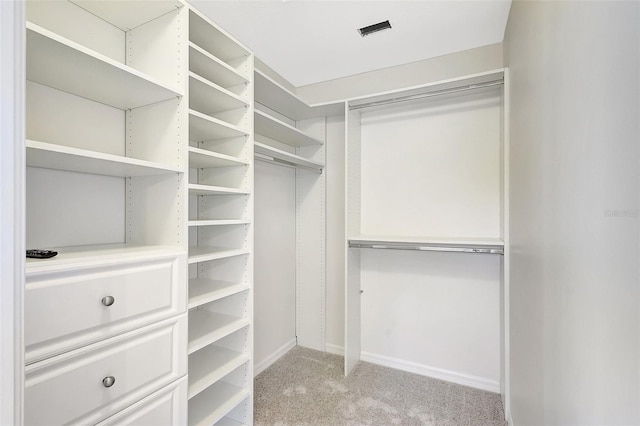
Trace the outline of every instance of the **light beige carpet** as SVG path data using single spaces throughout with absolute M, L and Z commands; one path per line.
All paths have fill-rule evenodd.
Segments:
M 359 425 L 498 426 L 506 426 L 500 395 L 364 362 L 359 363 L 351 374 L 345 378 L 343 374 L 343 357 L 300 347 L 296 347 L 255 378 L 254 422 L 257 426 L 314 425 L 334 426 Z

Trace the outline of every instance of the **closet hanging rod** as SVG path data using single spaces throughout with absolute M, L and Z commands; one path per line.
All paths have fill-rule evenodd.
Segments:
M 410 244 L 392 243 L 387 243 L 383 244 L 377 243 L 371 243 L 353 242 L 349 241 L 349 248 L 385 249 L 398 250 L 434 251 L 445 252 L 472 253 L 497 254 L 502 255 L 505 251 L 501 248 L 489 248 L 491 247 L 481 248 L 471 247 L 431 246 Z
M 350 110 L 355 110 L 390 104 L 422 99 L 454 93 L 502 85 L 504 84 L 504 79 L 499 79 L 482 83 L 478 83 L 446 89 L 443 89 L 431 92 L 403 96 L 377 101 L 348 106 Z
M 318 174 L 322 174 L 322 169 L 317 169 L 310 167 L 305 166 L 282 160 L 277 158 L 271 157 L 263 154 L 255 153 L 254 158 L 258 161 L 279 165 L 296 169 L 302 169 L 313 172 Z

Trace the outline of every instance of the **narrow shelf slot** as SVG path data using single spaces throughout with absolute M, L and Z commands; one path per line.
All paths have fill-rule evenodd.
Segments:
M 183 7 L 181 1 L 171 0 L 137 1 L 106 1 L 84 0 L 74 0 L 73 3 L 88 11 L 94 15 L 115 26 L 124 31 L 130 30 L 157 18 L 167 13 Z
M 259 110 L 255 110 L 254 119 L 255 131 L 256 133 L 278 141 L 284 144 L 295 147 L 310 146 L 314 146 L 324 145 L 321 140 L 314 138 L 295 128 Z
M 192 168 L 226 167 L 235 166 L 245 166 L 249 163 L 239 158 L 202 149 L 193 147 L 188 147 L 189 155 L 189 167 Z
M 193 278 L 189 280 L 189 287 L 188 291 L 189 295 L 188 304 L 188 308 L 191 309 L 241 292 L 249 289 L 248 285 L 244 283 L 238 283 L 200 278 Z
M 189 418 L 189 426 L 199 426 L 212 425 L 219 421 L 245 399 L 249 396 L 249 389 L 237 387 L 224 382 L 218 382 L 205 390 L 195 397 L 189 400 L 188 404 Z
M 259 142 L 254 142 L 254 152 L 257 154 L 261 154 L 281 161 L 289 165 L 296 166 L 300 166 L 306 168 L 310 168 L 320 172 L 324 168 L 323 164 L 312 161 L 302 157 L 270 146 Z
M 183 95 L 176 89 L 172 89 L 147 75 L 32 23 L 27 22 L 27 56 L 27 79 L 56 89 L 124 110 L 151 104 L 181 96 Z
M 202 309 L 196 309 L 189 312 L 188 317 L 189 326 L 188 335 L 188 353 L 191 354 L 245 327 L 249 324 L 249 320 L 245 318 L 241 318 L 212 312 Z
M 194 43 L 190 41 L 189 46 L 189 69 L 204 78 L 226 88 L 242 85 L 248 83 L 248 79 L 226 63 L 211 54 Z
M 245 195 L 250 193 L 248 190 L 216 186 L 196 184 L 189 184 L 188 186 L 190 194 L 195 195 L 227 195 L 232 194 Z
M 188 262 L 189 264 L 214 260 L 249 254 L 249 250 L 245 249 L 233 249 L 217 247 L 201 246 L 191 246 L 189 249 L 189 253 Z
M 195 10 L 191 9 L 189 18 L 189 40 L 196 44 L 214 56 L 228 64 L 235 61 L 249 56 L 250 52 L 234 41 L 214 24 Z
M 218 119 L 209 116 L 194 110 L 189 110 L 189 139 L 198 142 L 237 137 L 247 136 L 249 134 L 240 128 Z
M 250 358 L 247 354 L 239 353 L 226 349 L 210 345 L 190 355 L 188 361 L 189 368 L 188 375 L 189 379 L 188 394 L 188 399 L 191 399 L 217 382 L 237 368 L 248 362 Z
M 146 176 L 181 173 L 182 169 L 153 162 L 92 151 L 37 141 L 26 140 L 26 166 L 75 172 L 120 177 L 127 177 Z
M 190 108 L 206 114 L 211 114 L 234 109 L 248 107 L 248 102 L 231 92 L 215 84 L 192 72 L 189 72 L 189 96 Z

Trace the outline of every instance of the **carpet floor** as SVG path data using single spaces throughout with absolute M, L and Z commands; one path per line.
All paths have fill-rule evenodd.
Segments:
M 343 357 L 300 347 L 296 347 L 255 378 L 254 421 L 256 426 L 314 425 L 333 426 L 380 425 L 479 426 L 506 426 L 500 395 L 364 362 L 360 362 L 347 378 L 343 373 Z

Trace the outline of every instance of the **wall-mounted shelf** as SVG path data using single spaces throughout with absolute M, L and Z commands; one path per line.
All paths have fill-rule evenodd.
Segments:
M 294 94 L 276 82 L 261 71 L 256 70 L 254 74 L 255 88 L 255 101 L 272 109 L 289 118 L 294 121 L 298 121 L 306 119 L 338 115 L 344 114 L 344 103 L 338 103 L 325 105 L 311 106 L 308 105 Z
M 251 358 L 246 354 L 240 353 L 214 346 L 207 346 L 189 356 L 189 377 L 188 398 L 191 399 L 245 363 Z M 212 369 L 212 365 L 217 366 Z
M 180 173 L 182 169 L 153 162 L 76 148 L 36 141 L 26 140 L 27 153 L 26 162 L 27 166 L 101 175 L 123 177 L 147 176 Z
M 259 142 L 254 142 L 254 152 L 274 159 L 278 162 L 295 167 L 301 167 L 314 170 L 314 171 L 321 172 L 325 165 L 312 161 L 305 158 L 270 146 Z
M 192 168 L 226 167 L 235 166 L 247 166 L 248 162 L 235 157 L 206 150 L 204 149 L 189 147 L 189 167 Z
M 249 104 L 239 96 L 216 84 L 211 82 L 200 76 L 190 71 L 189 76 L 189 92 L 190 108 L 201 112 L 204 111 L 208 114 L 245 107 L 248 107 Z
M 173 0 L 155 0 L 151 2 L 127 1 L 119 1 L 107 2 L 91 0 L 74 0 L 75 4 L 124 31 L 135 28 L 165 14 L 184 6 L 182 2 Z
M 248 78 L 239 73 L 238 71 L 200 47 L 191 41 L 189 44 L 189 67 L 192 71 L 210 81 L 215 81 L 219 85 L 227 88 L 248 83 Z
M 190 246 L 189 251 L 188 264 L 215 260 L 249 254 L 249 250 L 243 249 L 232 249 L 216 247 L 202 246 Z
M 197 309 L 189 311 L 189 324 L 188 353 L 191 354 L 241 329 L 249 324 L 249 319 L 237 317 L 212 312 L 202 309 Z
M 218 382 L 211 386 L 189 401 L 189 426 L 197 426 L 212 425 L 219 421 L 247 397 L 249 396 L 249 391 L 245 388 L 237 387 L 224 382 Z M 214 411 L 211 407 L 217 407 Z
M 236 194 L 239 195 L 243 195 L 250 194 L 248 190 L 232 188 L 215 186 L 196 184 L 189 184 L 188 186 L 190 194 L 197 195 L 232 195 Z
M 189 280 L 189 293 L 188 308 L 190 309 L 235 294 L 248 290 L 249 288 L 246 283 L 238 283 L 202 278 L 193 278 Z
M 189 130 L 190 140 L 195 141 L 209 141 L 219 139 L 246 136 L 247 132 L 238 127 L 194 110 L 189 110 Z
M 145 74 L 32 23 L 27 22 L 27 79 L 53 88 L 124 110 L 138 107 L 182 96 L 179 90 L 170 87 Z
M 311 146 L 316 146 L 323 145 L 322 141 L 308 135 L 292 126 L 285 123 L 259 110 L 255 110 L 254 119 L 255 130 L 256 134 L 265 136 L 287 145 L 294 147 Z

